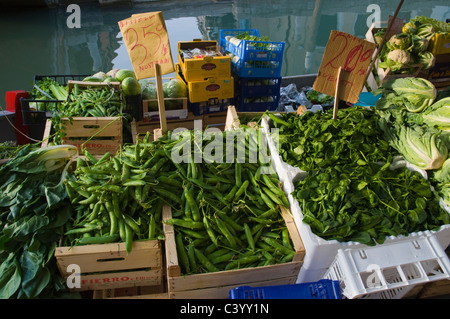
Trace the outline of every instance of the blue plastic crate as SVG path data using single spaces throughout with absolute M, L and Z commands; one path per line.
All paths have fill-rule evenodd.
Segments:
M 241 78 L 234 76 L 235 80 L 235 96 L 247 98 L 246 97 L 276 96 L 280 95 L 280 88 L 282 79 L 281 77 L 267 78 Z
M 229 291 L 229 299 L 341 299 L 341 293 L 339 283 L 339 281 L 323 279 L 316 282 L 303 283 L 287 285 L 283 285 L 260 287 L 240 286 Z
M 225 30 L 220 30 L 220 41 L 219 43 L 220 49 L 229 52 L 245 61 L 281 61 L 283 56 L 285 42 L 264 41 L 240 40 L 239 43 L 233 43 L 227 40 L 226 37 L 230 36 L 234 37 L 246 33 L 254 36 L 261 37 L 257 29 L 229 29 Z
M 274 111 L 277 109 L 279 103 L 280 93 L 281 77 L 253 78 L 245 78 L 235 77 L 235 91 L 236 109 L 240 112 L 262 112 L 267 110 Z
M 230 54 L 234 57 L 231 60 L 231 68 L 234 73 L 241 77 L 279 77 L 281 73 L 282 62 L 285 42 L 261 41 L 242 40 L 237 43 L 231 42 L 226 38 L 229 36 L 236 36 L 240 34 L 247 33 L 251 35 L 260 36 L 256 29 L 230 29 L 228 30 L 220 30 L 220 39 L 219 46 L 222 54 Z

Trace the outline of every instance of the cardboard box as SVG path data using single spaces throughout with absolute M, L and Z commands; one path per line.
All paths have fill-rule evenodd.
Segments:
M 225 56 L 220 53 L 219 47 L 217 41 L 209 41 L 193 40 L 195 41 L 183 42 L 178 42 L 178 63 L 186 81 L 202 81 L 207 78 L 229 78 L 231 75 L 231 60 L 229 56 Z M 196 48 L 201 49 L 212 49 L 220 55 L 216 56 L 206 56 L 202 58 L 186 58 L 182 52 L 182 50 L 191 50 Z

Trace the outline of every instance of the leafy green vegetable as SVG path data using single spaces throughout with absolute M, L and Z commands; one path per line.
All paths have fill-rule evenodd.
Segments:
M 304 216 L 303 222 L 311 226 L 313 233 L 327 240 L 354 241 L 369 245 L 377 243 L 383 243 L 387 236 L 407 235 L 411 232 L 422 230 L 433 230 L 450 222 L 448 213 L 440 207 L 436 198 L 436 194 L 431 191 L 430 183 L 417 172 L 412 172 L 406 168 L 389 169 L 390 162 L 383 165 L 370 163 L 366 165 L 355 165 L 349 164 L 329 166 L 320 171 L 313 172 L 304 179 L 296 183 L 293 195 L 299 202 Z
M 45 111 L 55 111 L 59 110 L 61 106 L 61 102 L 57 101 L 65 101 L 68 94 L 68 90 L 66 86 L 64 86 L 52 78 L 46 77 L 36 82 L 34 87 L 29 93 L 29 98 L 33 100 L 38 100 L 47 101 L 47 102 L 30 102 L 30 108 L 34 108 L 38 110 Z M 49 102 L 48 101 L 56 100 L 55 102 Z
M 439 169 L 432 171 L 430 179 L 433 183 L 433 185 L 437 192 L 442 198 L 445 203 L 450 206 L 450 158 L 448 158 Z
M 68 200 L 66 190 L 62 180 L 64 175 L 66 164 L 72 156 L 78 153 L 77 148 L 73 146 L 63 145 L 58 147 L 38 148 L 28 143 L 10 160 L 0 168 L 0 299 L 53 297 L 61 290 L 63 278 L 59 277 L 56 262 L 53 256 L 57 243 L 60 238 L 61 226 L 68 221 L 72 213 L 72 209 Z
M 273 126 L 279 128 L 279 146 L 280 154 L 285 162 L 291 165 L 296 166 L 305 171 L 310 171 L 338 164 L 353 163 L 364 165 L 370 162 L 388 161 L 391 156 L 398 154 L 396 150 L 390 146 L 388 142 L 383 139 L 382 132 L 378 126 L 378 116 L 374 109 L 357 106 L 352 108 L 340 109 L 337 114 L 337 120 L 333 119 L 332 110 L 324 112 L 307 112 L 301 116 L 289 113 L 280 116 L 289 126 L 274 122 Z
M 446 141 L 441 136 L 441 131 L 436 129 L 428 128 L 418 125 L 412 125 L 410 126 L 399 123 L 391 123 L 382 118 L 379 123 L 381 128 L 385 134 L 385 137 L 388 142 L 401 153 L 406 160 L 420 168 L 427 170 L 432 169 L 436 169 L 440 167 L 446 159 L 448 155 L 448 149 Z
M 387 81 L 377 89 L 373 91 L 374 95 L 382 94 L 382 96 L 376 103 L 376 107 L 379 109 L 383 109 L 387 108 L 391 105 L 395 105 L 397 107 L 404 107 L 411 112 L 421 112 L 435 101 L 437 94 L 435 86 L 429 81 L 422 78 L 407 77 L 403 78 L 393 78 Z
M 450 97 L 446 97 L 442 99 L 431 105 L 425 112 L 424 111 L 422 116 L 423 122 L 430 126 L 434 126 L 440 129 L 445 131 L 450 132 Z
M 405 32 L 415 32 L 420 25 L 425 24 L 431 24 L 436 32 L 450 32 L 450 23 L 424 16 L 415 16 L 417 17 L 411 19 L 409 22 L 404 25 L 402 31 Z
M 306 97 L 310 102 L 315 103 L 324 104 L 328 104 L 333 102 L 333 97 L 319 92 L 315 90 L 310 90 L 306 95 Z

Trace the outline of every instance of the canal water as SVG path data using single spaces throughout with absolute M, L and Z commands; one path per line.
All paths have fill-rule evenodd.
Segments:
M 177 41 L 189 41 L 193 39 L 214 40 L 219 41 L 219 33 L 221 29 L 256 29 L 272 41 L 285 41 L 285 46 L 281 75 L 286 76 L 317 73 L 331 29 L 341 31 L 363 38 L 373 20 L 386 23 L 389 15 L 393 15 L 400 0 L 292 0 L 270 1 L 250 0 L 174 1 L 129 0 L 133 4 L 115 5 L 101 5 L 96 1 L 85 1 L 76 1 L 79 6 L 79 28 L 72 28 L 71 22 L 76 22 L 71 15 L 74 11 L 67 12 L 68 5 L 63 5 L 53 8 L 28 9 L 24 8 L 12 10 L 0 7 L 0 52 L 0 106 L 5 106 L 4 96 L 7 90 L 31 90 L 34 75 L 57 74 L 91 74 L 116 68 L 133 68 L 119 29 L 118 22 L 134 14 L 162 10 L 169 36 L 173 60 L 177 62 Z M 450 18 L 450 4 L 448 0 L 431 0 L 425 1 L 405 0 L 397 16 L 407 21 L 421 15 L 445 21 Z

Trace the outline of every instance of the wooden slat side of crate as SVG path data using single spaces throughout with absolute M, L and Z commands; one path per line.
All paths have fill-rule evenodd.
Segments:
M 90 245 L 67 247 L 56 247 L 55 254 L 58 268 L 63 278 L 67 278 L 73 275 L 73 271 L 70 266 L 75 265 L 79 267 L 79 271 L 81 287 L 76 287 L 72 289 L 75 291 L 94 290 L 110 288 L 118 288 L 149 285 L 156 285 L 161 283 L 163 275 L 162 258 L 162 250 L 160 241 L 156 240 L 150 240 L 146 241 L 138 241 L 134 242 L 130 254 L 126 254 L 125 243 L 118 243 L 95 245 Z
M 254 122 L 241 123 L 241 119 L 246 117 L 253 118 L 259 118 L 266 112 L 237 112 L 236 107 L 231 105 L 230 105 L 227 110 L 227 115 L 225 123 L 225 130 L 235 129 L 240 127 L 241 124 L 247 125 L 253 127 L 255 127 L 258 123 Z
M 224 129 L 227 113 L 228 112 L 222 112 L 207 114 L 196 116 L 190 111 L 187 118 L 185 119 L 167 120 L 167 130 L 174 130 L 178 128 L 184 128 L 190 130 L 197 128 L 204 129 L 208 127 L 216 127 L 220 129 Z M 136 123 L 136 129 L 138 134 L 145 134 L 148 132 L 152 132 L 156 129 L 160 128 L 160 124 L 159 121 L 147 122 L 140 121 Z
M 67 83 L 67 87 L 68 85 L 69 93 L 74 87 L 76 83 L 80 88 L 95 87 L 103 88 L 104 87 L 112 87 L 119 91 L 120 91 L 120 82 L 116 81 L 117 82 L 100 82 L 84 81 L 72 80 L 68 80 Z
M 275 280 L 281 284 L 290 284 L 295 282 L 303 262 L 305 251 L 302 241 L 290 212 L 282 207 L 282 214 L 288 228 L 295 250 L 295 254 L 291 262 L 260 267 L 256 267 L 210 273 L 189 275 L 181 275 L 181 272 L 177 256 L 174 231 L 173 226 L 164 224 L 166 261 L 168 290 L 170 298 L 195 298 L 228 298 L 228 293 L 229 289 L 239 286 L 246 285 L 265 285 L 269 282 Z M 166 207 L 163 211 L 163 221 L 170 219 L 172 215 L 170 207 Z M 224 286 L 226 288 L 217 289 Z M 211 294 L 212 290 L 216 293 Z
M 198 289 L 194 290 L 178 291 L 173 291 L 168 293 L 168 298 L 171 299 L 225 299 L 229 298 L 229 292 L 231 289 L 239 287 L 247 284 L 243 284 L 239 283 L 233 285 L 219 286 L 212 288 Z M 279 285 L 284 285 L 293 284 L 296 282 L 297 276 L 288 277 L 270 280 L 253 281 L 249 283 L 252 287 L 257 287 Z
M 62 143 L 78 146 L 80 153 L 82 148 L 86 148 L 92 155 L 104 154 L 106 151 L 114 154 L 118 151 L 123 142 L 123 134 L 122 117 L 75 117 L 70 120 L 67 118 L 62 119 L 64 128 L 65 135 L 62 139 Z

